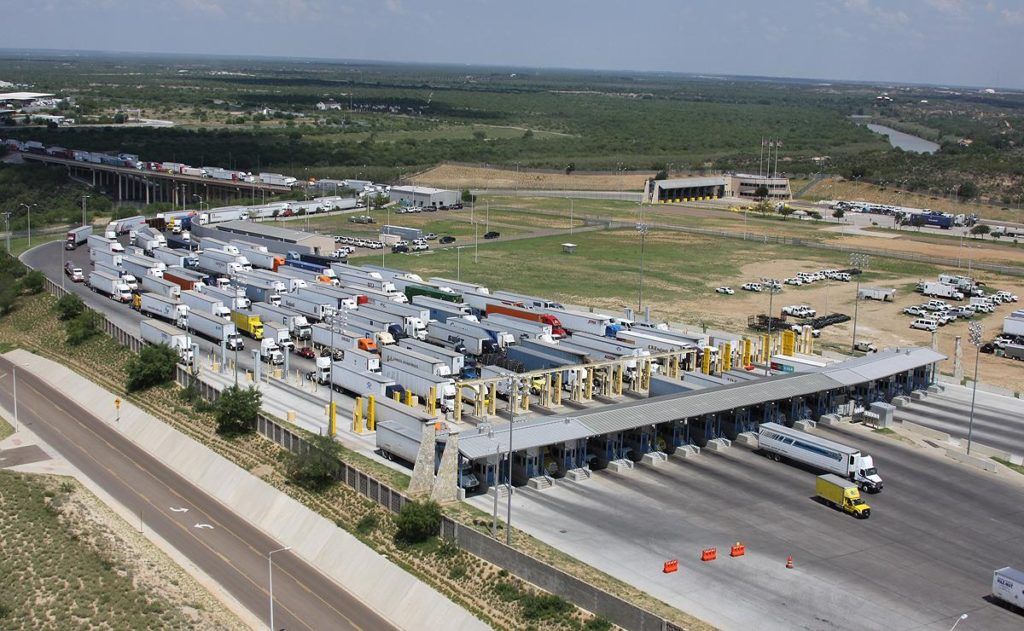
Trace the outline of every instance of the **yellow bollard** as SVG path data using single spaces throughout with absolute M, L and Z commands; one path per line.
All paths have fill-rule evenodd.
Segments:
M 375 397 L 371 394 L 367 400 L 367 427 L 369 431 L 375 431 L 376 420 L 375 415 Z
M 358 434 L 363 433 L 363 416 L 362 397 L 356 397 L 353 408 L 353 431 Z
M 489 386 L 490 393 L 487 402 L 489 407 L 488 411 L 488 415 L 492 416 L 496 414 L 497 400 L 497 382 L 492 382 Z
M 701 371 L 705 374 L 710 374 L 711 354 L 711 346 L 706 346 L 701 350 L 703 351 L 701 365 Z
M 330 407 L 328 427 L 328 435 L 332 437 L 336 436 L 337 428 L 336 421 L 337 403 L 332 402 L 329 407 Z
M 436 412 L 436 388 L 432 386 L 429 389 L 428 397 L 425 403 L 427 414 L 433 416 Z
M 392 396 L 395 401 L 401 403 L 400 392 L 396 390 L 395 390 L 393 391 L 392 392 Z
M 767 335 L 761 335 L 761 359 L 762 363 L 767 363 L 769 359 L 770 355 L 770 337 Z
M 742 361 L 744 369 L 745 367 L 751 364 L 752 348 L 752 340 L 748 338 L 743 338 Z
M 413 393 L 409 390 L 405 390 L 405 405 L 412 407 L 413 405 Z
M 787 330 L 782 332 L 782 354 L 786 356 L 790 356 L 794 355 L 796 338 L 795 332 L 791 330 Z
M 454 405 L 453 416 L 454 420 L 458 422 L 461 421 L 462 407 L 462 386 L 457 384 L 456 389 L 456 395 Z
M 722 372 L 729 372 L 732 368 L 732 346 L 730 342 L 726 342 L 724 345 L 724 350 L 722 356 Z

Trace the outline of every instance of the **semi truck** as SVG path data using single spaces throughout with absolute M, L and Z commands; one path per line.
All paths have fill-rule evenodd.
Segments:
M 859 489 L 857 484 L 834 474 L 829 473 L 816 477 L 816 495 L 828 504 L 860 519 L 867 519 L 871 512 L 870 506 L 861 498 Z
M 358 299 L 352 295 L 352 292 L 337 288 L 326 286 L 315 286 L 297 287 L 293 293 L 297 296 L 310 300 L 318 301 L 325 300 L 324 304 L 328 304 L 335 310 L 351 310 L 356 309 L 359 305 Z
M 413 370 L 437 376 L 450 377 L 452 373 L 450 366 L 440 359 L 397 345 L 392 345 L 381 348 L 381 359 L 384 364 L 390 363 L 406 367 Z
M 438 322 L 430 322 L 427 326 L 427 341 L 440 345 L 451 350 L 476 356 L 498 352 L 500 348 L 487 332 L 465 330 L 455 325 L 456 319 L 451 319 L 444 323 Z
M 403 392 L 397 385 L 395 381 L 386 377 L 378 372 L 352 369 L 338 362 L 332 362 L 329 367 L 330 373 L 330 380 L 332 387 L 339 391 L 343 391 L 356 396 L 366 396 L 371 395 L 379 399 L 389 397 L 396 391 Z M 318 367 L 322 362 L 318 360 Z M 321 360 L 329 358 L 318 358 Z
M 433 277 L 428 279 L 429 283 L 434 285 L 447 287 L 455 291 L 460 292 L 470 291 L 482 294 L 490 294 L 489 289 L 485 286 L 473 283 L 439 277 Z
M 128 287 L 132 291 L 138 291 L 140 286 L 138 280 L 131 274 L 116 266 L 110 265 L 105 262 L 98 261 L 94 263 L 94 271 L 102 272 L 120 278 Z
M 443 361 L 448 370 L 448 374 L 455 375 L 460 375 L 464 378 L 470 379 L 479 376 L 476 367 L 467 368 L 465 355 L 428 342 L 408 338 L 398 341 L 398 346 Z
M 257 250 L 250 247 L 238 247 L 239 254 L 247 259 L 253 268 L 259 268 L 273 271 L 277 271 L 285 262 L 285 258 L 278 254 Z
M 389 295 L 394 295 L 401 293 L 390 280 L 383 279 L 379 272 L 368 271 L 358 267 L 340 263 L 332 263 L 331 267 L 334 271 L 337 278 L 341 284 L 352 287 L 364 287 L 374 289 Z
M 153 258 L 164 263 L 167 267 L 179 267 L 189 269 L 196 269 L 198 266 L 198 257 L 188 251 L 169 248 L 167 247 L 156 247 L 151 250 Z
M 495 343 L 499 349 L 505 348 L 516 343 L 516 337 L 498 324 L 493 322 L 489 322 L 485 318 L 477 322 L 473 322 L 463 319 L 450 319 L 446 324 L 461 330 L 486 333 Z
M 417 331 L 423 331 L 423 335 L 413 336 L 422 339 L 425 335 L 425 328 L 426 324 L 429 320 L 429 309 L 420 305 L 404 304 L 399 303 L 374 296 L 369 299 L 369 302 L 360 308 L 369 308 L 395 315 L 406 317 L 419 322 L 421 326 L 417 327 Z
M 87 244 L 90 250 L 101 250 L 110 252 L 123 253 L 125 248 L 114 238 L 108 238 L 104 236 L 96 234 L 91 234 L 87 236 Z
M 73 250 L 83 243 L 87 243 L 91 235 L 92 237 L 92 226 L 83 226 L 69 230 L 66 234 L 65 247 L 66 250 Z
M 167 247 L 167 242 L 162 233 L 155 229 L 146 226 L 140 228 L 133 233 L 133 244 L 141 248 L 147 253 L 158 247 Z
M 124 254 L 112 252 L 105 249 L 91 248 L 89 251 L 90 262 L 94 265 L 102 263 L 112 267 L 120 267 L 122 255 Z
M 485 322 L 489 325 L 494 325 L 500 327 L 507 332 L 515 336 L 518 341 L 525 339 L 542 339 L 553 342 L 554 338 L 552 334 L 551 326 L 540 322 L 535 322 L 511 317 L 498 314 L 494 314 L 486 318 Z
M 871 456 L 864 455 L 857 449 L 773 422 L 760 424 L 758 437 L 759 447 L 768 456 L 777 461 L 788 459 L 841 476 L 853 482 L 862 490 L 873 493 L 881 492 L 884 483 L 878 474 Z
M 996 598 L 1019 611 L 1024 611 L 1024 572 L 1008 566 L 994 571 L 992 587 L 992 595 Z M 378 424 L 378 433 L 381 428 Z
M 289 281 L 289 290 L 293 290 L 296 286 L 319 285 L 331 286 L 340 284 L 336 278 L 327 276 L 317 271 L 302 268 L 286 264 L 279 267 L 276 273 L 280 276 L 293 280 Z M 301 283 L 293 282 L 300 279 Z
M 332 316 L 337 310 L 330 298 L 321 296 L 313 296 L 307 297 L 294 293 L 287 293 L 280 296 L 280 306 L 290 309 L 315 320 L 323 320 Z
M 564 306 L 560 303 L 548 300 L 544 298 L 504 291 L 497 291 L 492 294 L 497 298 L 513 302 L 519 303 L 527 307 L 541 309 L 551 309 L 564 310 Z
M 204 250 L 213 251 L 219 251 L 234 255 L 240 255 L 240 249 L 236 244 L 230 243 L 208 236 L 200 238 L 200 244 Z
M 289 309 L 265 303 L 256 302 L 251 304 L 250 310 L 260 316 L 263 322 L 277 322 L 287 327 L 292 338 L 302 340 L 307 340 L 311 338 L 311 327 L 305 316 Z
M 592 313 L 542 307 L 541 311 L 558 318 L 563 327 L 574 333 L 581 332 L 613 338 L 624 328 L 615 322 L 611 316 L 598 313 Z
M 142 291 L 152 293 L 176 300 L 181 297 L 181 288 L 166 279 L 161 279 L 151 276 L 143 276 L 139 287 Z
M 407 327 L 400 317 L 371 309 L 361 308 L 357 311 L 346 313 L 344 322 L 350 327 L 355 327 L 360 331 L 386 332 L 394 339 L 399 339 L 407 335 Z
M 219 299 L 230 309 L 234 310 L 239 309 L 248 309 L 251 305 L 251 301 L 245 294 L 244 290 L 231 286 L 224 288 L 207 286 L 202 289 L 202 293 L 207 296 Z
M 378 347 L 374 338 L 342 329 L 335 329 L 332 337 L 331 326 L 323 324 L 315 324 L 310 327 L 311 333 L 310 340 L 314 347 L 323 348 L 333 348 L 342 350 L 353 348 L 372 353 L 378 353 Z
M 132 274 L 137 278 L 147 275 L 151 275 L 159 277 L 163 277 L 163 273 L 166 266 L 165 264 L 149 257 L 136 256 L 130 255 L 123 255 L 121 259 L 121 267 L 127 272 Z
M 496 314 L 518 319 L 545 324 L 551 327 L 551 334 L 556 337 L 564 337 L 567 333 L 559 317 L 551 314 L 537 311 L 531 309 L 509 306 L 501 304 L 486 304 L 485 314 L 489 317 Z
M 433 393 L 435 403 L 444 414 L 453 410 L 456 392 L 455 384 L 453 379 L 419 371 L 403 365 L 392 363 L 382 363 L 381 368 L 381 374 L 414 394 L 422 401 L 427 401 Z
M 133 306 L 144 315 L 158 318 L 176 324 L 187 317 L 189 310 L 188 305 L 183 304 L 174 299 L 169 298 L 153 293 L 136 294 L 133 300 Z
M 237 331 L 247 335 L 256 340 L 262 340 L 264 335 L 264 330 L 262 322 L 259 316 L 250 311 L 244 310 L 230 311 L 230 319 L 235 325 Z
M 451 302 L 437 299 L 422 295 L 416 295 L 411 300 L 411 304 L 428 308 L 428 320 L 433 320 L 443 322 L 452 317 L 459 317 L 471 319 L 473 321 L 477 320 L 470 307 L 464 303 L 460 302 Z
M 283 354 L 277 341 L 270 337 L 264 337 L 260 340 L 259 355 L 261 361 L 273 365 L 282 365 L 284 362 Z
M 216 256 L 211 251 L 201 251 L 198 256 L 198 262 L 197 269 L 215 275 L 225 276 L 229 277 L 243 271 L 247 271 L 245 267 L 236 260 L 232 255 Z
M 292 339 L 289 329 L 281 323 L 269 321 L 263 321 L 261 317 L 261 321 L 263 328 L 263 339 L 274 339 L 278 345 L 283 348 L 294 349 L 295 344 Z
M 193 271 L 182 268 L 169 268 L 163 271 L 163 278 L 179 286 L 182 291 L 191 291 L 200 290 L 205 286 L 204 275 Z
M 448 287 L 437 287 L 425 284 L 413 283 L 410 282 L 404 285 L 403 292 L 409 301 L 418 296 L 425 296 L 444 301 L 453 302 L 462 302 L 461 294 Z
M 89 275 L 88 284 L 91 289 L 96 292 L 107 296 L 114 300 L 121 302 L 129 302 L 132 297 L 131 291 L 128 285 L 119 277 L 102 272 L 92 271 Z
M 224 341 L 228 350 L 244 350 L 244 345 L 242 337 L 237 331 L 234 323 L 201 311 L 190 310 L 187 319 L 187 327 L 201 336 L 219 344 Z
M 375 340 L 378 346 L 390 345 L 395 343 L 396 337 L 400 338 L 403 334 L 401 325 L 394 324 L 392 329 L 382 328 L 382 324 L 378 321 L 366 318 L 360 316 L 358 312 L 347 312 L 343 324 L 344 328 L 355 333 Z
M 955 286 L 939 282 L 925 282 L 921 284 L 921 294 L 928 296 L 947 298 L 955 300 L 964 300 L 964 294 Z
M 192 290 L 181 292 L 181 300 L 193 310 L 202 312 L 227 319 L 231 316 L 231 311 L 220 299 Z
M 191 339 L 187 333 L 175 327 L 163 322 L 151 320 L 141 320 L 140 325 L 140 337 L 144 342 L 154 345 L 164 344 L 177 351 L 182 363 L 190 366 L 193 362 L 193 352 Z
M 392 460 L 396 458 L 411 464 L 415 464 L 422 436 L 422 427 L 410 427 L 406 424 L 396 421 L 382 421 L 377 424 L 376 439 L 376 445 L 384 457 Z M 460 459 L 460 467 L 457 480 L 459 487 L 468 491 L 476 489 L 480 484 L 479 478 L 474 473 L 471 462 Z M 440 464 L 442 450 L 441 446 L 436 444 L 434 461 L 435 473 Z

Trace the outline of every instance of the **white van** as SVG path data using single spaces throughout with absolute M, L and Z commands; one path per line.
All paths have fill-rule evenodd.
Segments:
M 910 328 L 924 330 L 932 332 L 936 331 L 938 327 L 938 323 L 936 320 L 925 318 L 917 318 L 910 326 Z

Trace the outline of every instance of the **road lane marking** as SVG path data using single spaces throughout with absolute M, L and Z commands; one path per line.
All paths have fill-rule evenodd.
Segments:
M 212 529 L 215 527 L 211 525 L 206 523 L 198 523 L 194 525 L 194 528 L 199 529 Z
M 172 512 L 179 513 L 188 512 L 189 508 L 181 508 L 169 507 L 169 508 Z
M 168 492 L 185 500 L 181 494 L 161 479 L 153 472 L 131 457 L 77 417 L 71 417 L 76 419 L 82 430 L 91 434 L 113 451 L 121 455 L 160 486 L 164 487 Z M 156 508 L 152 501 L 138 492 L 120 476 L 98 460 L 65 434 L 58 426 L 46 424 L 51 430 L 63 436 L 71 448 L 75 448 L 99 467 L 105 470 L 145 502 Z M 48 384 L 30 371 L 30 375 L 46 387 L 84 411 L 85 415 L 95 420 L 103 428 L 113 432 L 158 464 L 162 463 L 128 438 L 118 433 L 110 426 L 62 392 Z M 281 573 L 289 578 L 300 588 L 346 621 L 357 631 L 361 631 L 361 627 L 339 609 L 315 592 L 301 579 L 282 568 Z M 196 543 L 206 548 L 221 559 L 262 593 L 267 594 L 267 590 L 235 565 L 232 561 L 197 537 L 192 535 Z M 264 556 L 264 554 L 230 528 L 224 528 L 227 533 L 258 556 Z M 350 596 L 356 602 L 372 613 L 377 613 L 352 593 L 331 578 L 327 577 L 339 589 Z M 280 605 L 282 609 L 292 615 L 298 623 L 312 630 L 308 622 L 284 605 Z M 29 382 L 28 387 L 48 405 L 56 404 Z M 200 494 L 214 503 L 219 502 L 194 484 L 190 483 Z M 243 524 L 253 528 L 253 525 L 229 509 L 229 513 Z M 170 473 L 188 482 L 184 476 L 173 469 L 164 465 Z M 38 423 L 42 416 L 33 409 L 29 408 Z M 314 572 L 321 573 L 318 568 L 306 563 Z M 180 528 L 187 531 L 183 526 L 175 524 Z

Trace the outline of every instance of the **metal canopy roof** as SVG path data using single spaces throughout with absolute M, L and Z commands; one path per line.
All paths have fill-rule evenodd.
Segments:
M 556 419 L 544 419 L 539 422 L 525 421 L 516 423 L 513 428 L 513 445 L 516 450 L 544 446 L 587 437 L 595 434 L 574 418 L 568 417 Z M 502 453 L 509 451 L 509 429 L 504 425 L 493 428 L 493 432 L 480 430 L 476 433 L 462 432 L 459 439 L 459 452 L 468 459 L 478 459 L 493 455 L 496 448 Z
M 727 180 L 723 177 L 694 177 L 690 178 L 680 178 L 659 180 L 654 183 L 663 190 L 668 189 L 688 188 L 712 186 L 722 186 L 726 184 Z
M 281 241 L 299 243 L 311 237 L 322 236 L 306 232 L 262 224 L 248 221 L 235 220 L 209 226 L 212 228 L 238 234 L 247 234 L 265 237 Z

